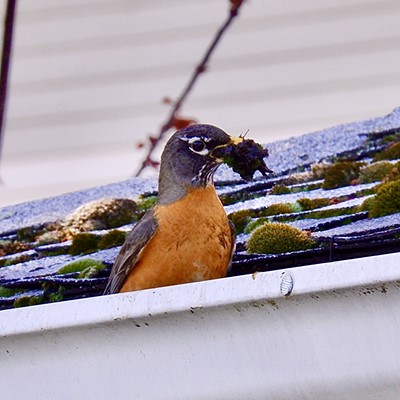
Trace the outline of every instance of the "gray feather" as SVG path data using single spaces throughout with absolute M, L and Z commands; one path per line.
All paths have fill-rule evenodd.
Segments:
M 154 210 L 150 209 L 134 227 L 127 237 L 114 263 L 104 294 L 118 293 L 122 287 L 126 278 L 135 266 L 139 255 L 141 251 L 147 244 L 154 235 L 158 225 L 155 217 L 154 216 Z

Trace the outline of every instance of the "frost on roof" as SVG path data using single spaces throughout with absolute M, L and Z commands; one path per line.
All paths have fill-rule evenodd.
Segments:
M 124 181 L 75 192 L 68 193 L 63 195 L 0 208 L 0 234 L 16 230 L 31 225 L 37 225 L 54 221 L 64 218 L 80 206 L 94 200 L 105 198 L 135 198 L 142 193 L 155 191 L 157 186 L 156 179 L 132 178 Z
M 367 134 L 391 130 L 400 127 L 400 106 L 386 116 L 353 123 L 340 125 L 320 131 L 266 144 L 270 154 L 267 160 L 267 166 L 277 174 L 285 172 L 329 158 L 335 155 L 354 150 L 362 147 L 367 139 Z M 223 180 L 236 180 L 241 179 L 227 167 L 223 165 L 216 175 L 216 181 Z
M 306 197 L 311 199 L 322 198 L 330 198 L 344 196 L 351 196 L 362 190 L 369 189 L 375 186 L 373 182 L 372 184 L 368 184 L 353 186 L 342 187 L 340 188 L 328 190 L 319 189 L 308 191 L 306 195 L 302 192 L 279 195 L 268 195 L 254 199 L 241 202 L 225 207 L 227 213 L 230 213 L 250 209 L 257 209 L 269 206 L 273 204 L 288 203 L 292 203 L 299 199 Z M 334 208 L 344 206 L 342 205 L 330 205 L 325 208 Z
M 382 217 L 370 219 L 365 219 L 357 221 L 350 225 L 346 225 L 314 233 L 315 237 L 329 237 L 351 235 L 368 233 L 382 230 L 383 229 L 389 229 L 397 227 L 400 227 L 400 213 L 396 213 Z
M 390 173 L 380 171 L 382 176 L 370 178 L 363 183 L 360 175 L 349 178 L 333 188 L 326 189 L 324 177 L 319 175 L 327 165 L 320 162 L 334 163 L 338 160 L 363 162 L 356 169 L 371 165 L 375 153 L 380 149 L 397 144 L 400 139 L 400 107 L 387 116 L 340 126 L 268 144 L 270 157 L 265 161 L 275 173 L 266 179 L 258 175 L 252 182 L 245 183 L 227 167 L 222 166 L 216 176 L 216 186 L 229 218 L 235 223 L 237 232 L 237 248 L 229 275 L 235 275 L 364 256 L 400 251 L 400 209 L 393 211 L 393 204 L 398 204 L 400 196 L 388 200 L 390 215 L 370 218 L 371 205 L 378 197 L 379 188 L 389 183 L 395 187 L 392 191 L 400 190 L 400 181 L 400 156 L 392 157 L 385 167 Z M 0 208 L 0 309 L 98 295 L 102 293 L 112 264 L 127 231 L 154 201 L 154 194 L 157 187 L 156 179 L 133 178 L 122 182 L 41 200 Z M 311 249 L 264 254 L 250 254 L 246 248 L 249 238 L 263 225 L 278 222 L 309 232 L 316 245 Z M 67 217 L 82 205 L 106 198 L 127 198 L 136 200 L 133 213 L 122 226 L 109 221 L 100 225 L 95 209 L 90 221 L 79 215 L 74 225 L 68 224 Z M 317 173 L 311 168 L 315 163 L 321 170 Z

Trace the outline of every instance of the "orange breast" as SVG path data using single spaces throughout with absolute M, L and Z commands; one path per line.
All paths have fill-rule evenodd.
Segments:
M 205 188 L 192 190 L 183 199 L 170 205 L 164 206 L 156 206 L 155 213 L 159 226 L 156 233 L 143 250 L 133 270 L 124 283 L 121 292 L 137 290 L 224 277 L 228 268 L 234 243 L 226 214 L 213 186 Z

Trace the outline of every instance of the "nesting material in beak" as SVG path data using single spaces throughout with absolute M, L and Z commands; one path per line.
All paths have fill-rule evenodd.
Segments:
M 240 136 L 238 137 L 229 137 L 231 138 L 231 142 L 227 145 L 231 144 L 229 145 L 237 145 L 241 143 L 245 140 L 244 137 Z
M 241 178 L 247 181 L 251 180 L 258 169 L 265 177 L 267 173 L 273 172 L 265 165 L 264 158 L 268 156 L 268 150 L 259 144 L 250 139 L 246 139 L 243 137 L 231 137 L 231 141 L 225 145 L 219 146 L 214 149 L 211 155 L 215 158 L 225 163 L 241 176 Z

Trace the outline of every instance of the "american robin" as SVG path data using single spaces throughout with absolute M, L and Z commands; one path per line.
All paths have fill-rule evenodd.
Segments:
M 243 138 L 233 138 L 219 128 L 209 125 L 192 125 L 175 133 L 167 143 L 161 157 L 158 197 L 156 203 L 142 218 L 128 235 L 112 268 L 105 294 L 138 290 L 211 279 L 225 277 L 230 264 L 235 246 L 234 227 L 228 219 L 222 204 L 217 195 L 213 181 L 213 175 L 223 160 L 214 155 L 213 151 L 235 143 L 242 142 Z

